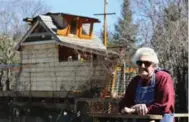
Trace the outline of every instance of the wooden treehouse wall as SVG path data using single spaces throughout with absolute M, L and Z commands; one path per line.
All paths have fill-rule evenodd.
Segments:
M 105 85 L 103 84 L 106 79 L 107 75 L 105 69 L 100 63 L 95 63 L 94 65 L 94 61 L 88 61 L 84 62 L 76 61 L 69 61 L 61 62 L 60 63 L 58 55 L 59 57 L 58 45 L 51 43 L 53 44 L 44 44 L 26 45 L 22 47 L 21 55 L 23 67 L 20 74 L 19 80 L 17 86 L 17 90 L 22 91 L 22 90 L 43 91 L 55 91 L 59 90 L 63 91 L 76 90 L 81 90 L 83 85 L 87 84 L 86 83 L 93 84 L 93 86 L 100 85 Z M 93 81 L 92 83 L 88 82 Z

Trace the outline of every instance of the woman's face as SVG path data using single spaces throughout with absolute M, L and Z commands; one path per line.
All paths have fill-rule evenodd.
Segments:
M 156 67 L 154 63 L 151 62 L 151 58 L 153 57 L 149 56 L 146 55 L 147 56 L 143 55 L 145 56 L 141 56 L 139 59 L 139 61 L 138 59 L 136 63 L 138 67 L 138 71 L 139 75 L 143 78 L 146 78 L 147 79 L 151 77 Z

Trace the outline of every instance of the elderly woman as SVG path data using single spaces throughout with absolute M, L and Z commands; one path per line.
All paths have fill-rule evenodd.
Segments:
M 136 113 L 140 115 L 151 114 L 156 114 L 169 115 L 169 114 L 174 112 L 174 95 L 175 97 L 173 82 L 170 75 L 166 72 L 162 70 L 159 70 L 158 65 L 159 61 L 157 55 L 154 51 L 153 49 L 145 47 L 138 49 L 133 57 L 133 62 L 138 68 L 138 75 L 133 78 L 127 88 L 124 96 L 121 100 L 119 104 L 120 112 L 123 113 Z M 173 116 L 172 119 L 173 121 Z

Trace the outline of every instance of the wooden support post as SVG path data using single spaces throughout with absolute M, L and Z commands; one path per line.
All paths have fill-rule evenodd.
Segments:
M 102 14 L 93 14 L 96 15 L 103 15 L 104 16 L 104 20 L 103 31 L 103 37 L 104 35 L 103 40 L 105 47 L 107 47 L 107 29 L 106 24 L 107 26 L 106 19 L 106 15 L 112 15 L 116 13 L 108 13 L 106 12 L 106 8 L 108 3 L 107 0 L 104 0 L 104 13 Z

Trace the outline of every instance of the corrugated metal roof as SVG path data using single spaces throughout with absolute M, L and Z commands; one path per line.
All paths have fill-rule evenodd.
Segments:
M 61 42 L 74 45 L 85 48 L 89 48 L 95 50 L 93 49 L 101 51 L 106 51 L 106 48 L 100 39 L 94 36 L 94 38 L 90 40 L 88 39 L 81 39 L 68 36 L 70 37 L 59 36 L 55 34 L 57 33 L 53 30 L 56 30 L 57 28 L 56 24 L 55 26 L 54 24 L 51 17 L 46 15 L 41 15 L 39 16 L 42 21 L 48 28 L 57 38 Z
M 75 45 L 82 46 L 88 48 L 100 50 L 104 50 L 105 52 L 106 49 L 104 45 L 100 42 L 99 41 L 98 39 L 88 40 L 73 38 L 68 37 L 58 36 L 58 38 L 59 38 L 61 42 L 69 43 Z
M 50 30 L 53 34 L 55 34 L 57 33 L 53 30 L 55 29 L 56 31 L 57 27 L 53 22 L 52 18 L 49 16 L 39 15 L 39 16 L 42 21 Z

